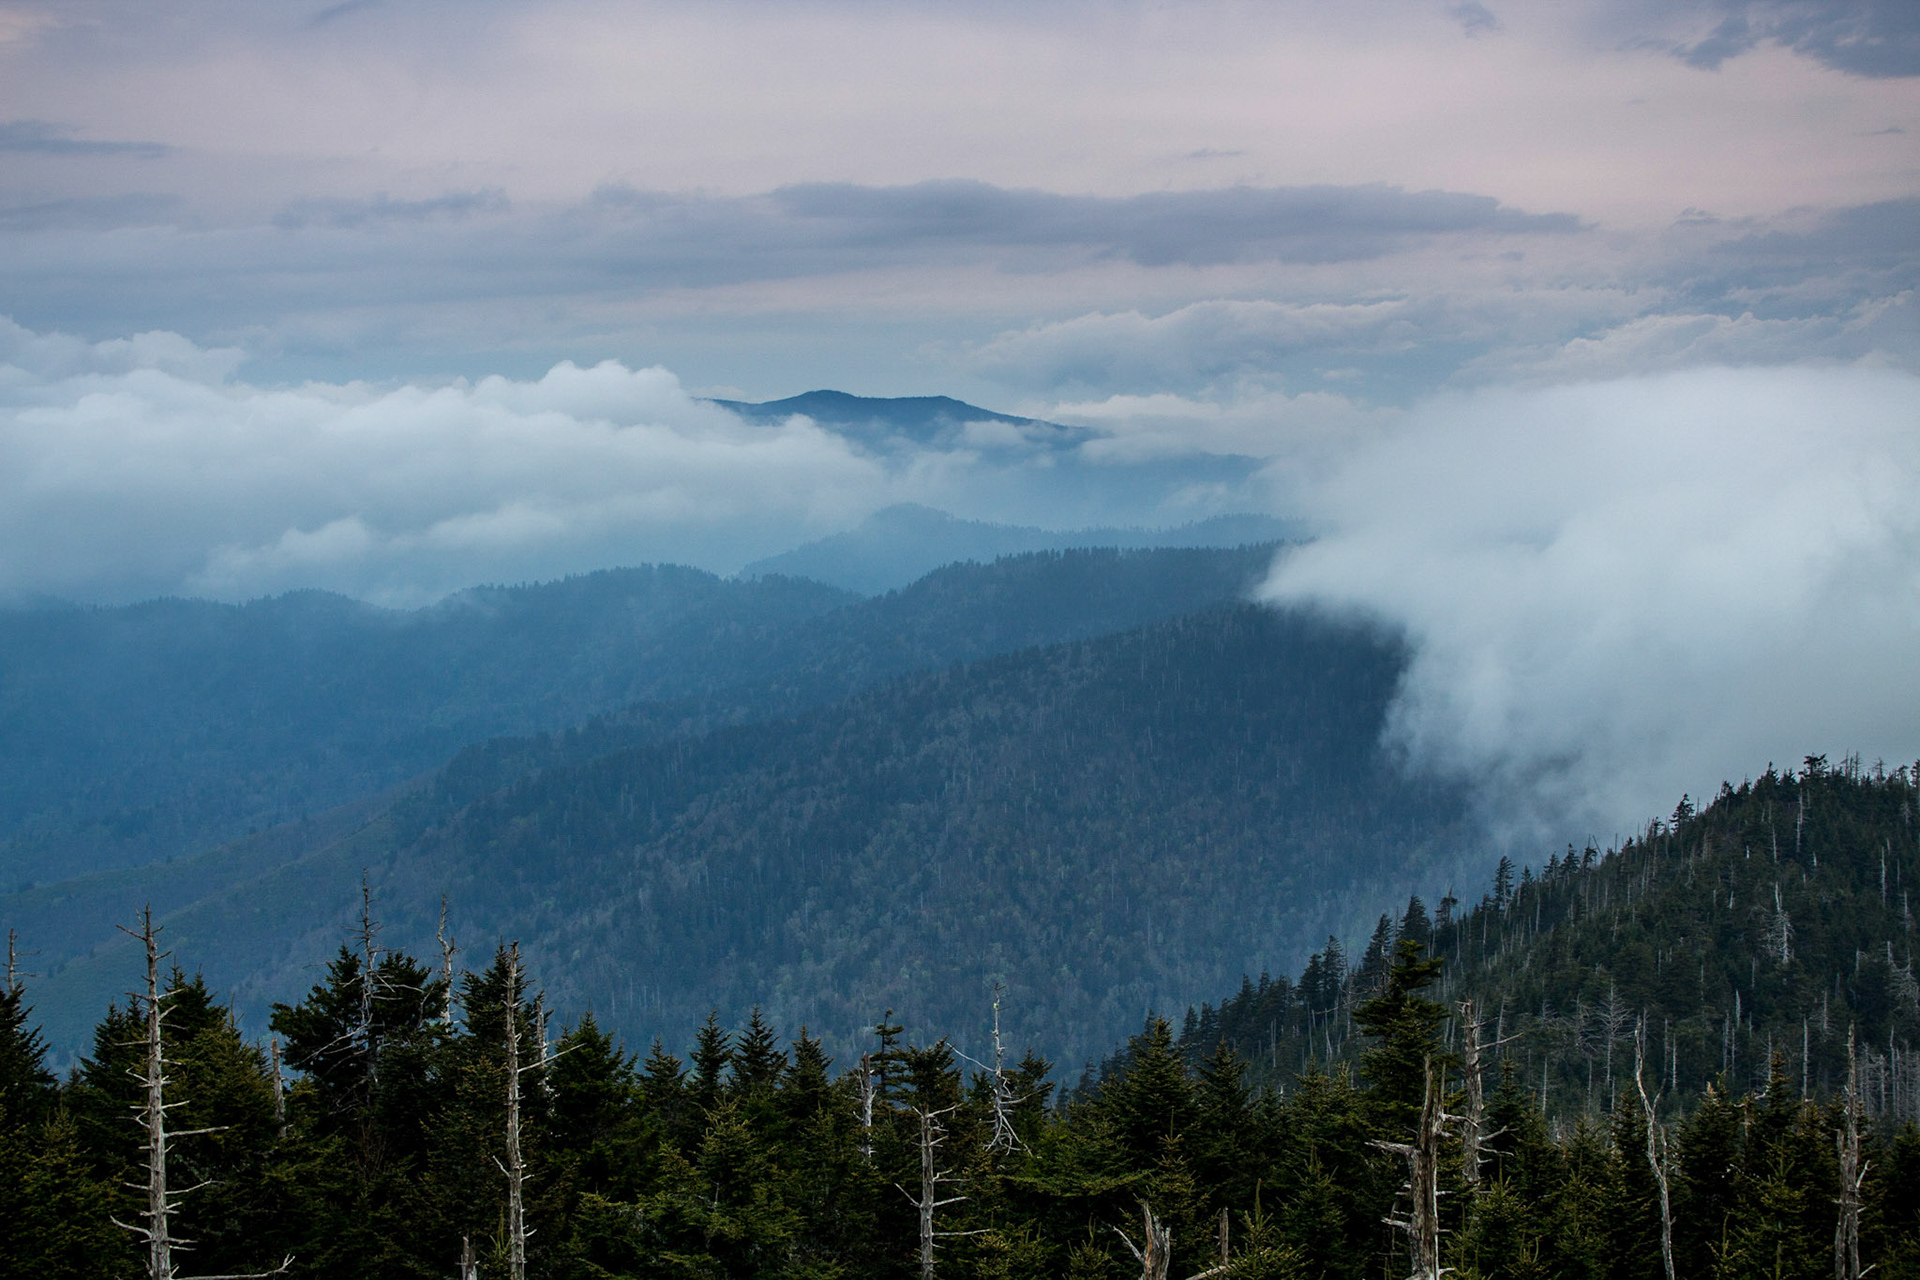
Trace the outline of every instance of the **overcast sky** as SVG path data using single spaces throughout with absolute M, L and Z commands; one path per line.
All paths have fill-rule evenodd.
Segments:
M 1272 591 L 1378 615 L 1425 646 L 1397 731 L 1428 758 L 1489 768 L 1488 734 L 1535 743 L 1512 777 L 1569 748 L 1551 730 L 1606 702 L 1608 683 L 1711 670 L 1735 631 L 1671 605 L 1667 586 L 1699 590 L 1730 562 L 1702 523 L 1652 521 L 1617 492 L 1683 475 L 1666 499 L 1733 513 L 1726 473 L 1818 553 L 1787 561 L 1801 602 L 1911 651 L 1920 643 L 1920 554 L 1901 511 L 1920 506 L 1920 476 L 1901 443 L 1920 430 L 1920 7 L 1907 0 L 1398 0 L 573 2 L 0 1 L 0 594 L 111 600 L 176 590 L 232 598 L 314 584 L 405 605 L 465 584 L 660 558 L 728 569 L 904 500 L 1027 523 L 1174 523 L 1232 509 L 1313 515 L 1328 537 Z M 1068 446 L 985 432 L 952 446 L 877 454 L 808 423 L 744 425 L 700 397 L 776 398 L 820 386 L 871 394 L 946 394 L 1083 428 Z M 1589 621 L 1682 665 L 1558 667 L 1539 650 L 1546 600 L 1608 609 Z M 1804 722 L 1694 734 L 1673 770 L 1740 769 Z M 1714 618 L 1777 627 L 1771 580 L 1747 563 Z M 1920 753 L 1882 721 L 1842 717 L 1815 746 Z M 1811 437 L 1824 485 L 1807 500 L 1807 469 L 1753 461 L 1765 439 L 1796 455 Z M 1881 576 L 1834 569 L 1869 547 Z M 1786 649 L 1746 654 L 1777 680 Z M 1852 405 L 1848 433 L 1813 409 Z M 1535 513 L 1516 524 L 1481 519 L 1510 505 Z M 1555 493 L 1555 520 L 1527 503 Z

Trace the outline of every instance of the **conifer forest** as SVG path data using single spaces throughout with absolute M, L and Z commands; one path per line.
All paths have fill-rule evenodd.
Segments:
M 588 1014 L 558 1026 L 516 943 L 473 957 L 444 931 L 436 953 L 414 956 L 383 946 L 375 897 L 303 1000 L 275 1005 L 268 1034 L 251 1037 L 150 916 L 126 923 L 146 958 L 64 1079 L 49 1070 L 23 959 L 12 952 L 0 1012 L 0 1271 L 8 1277 L 833 1277 L 1497 1277 L 1686 1278 L 1920 1276 L 1920 1010 L 1907 873 L 1915 872 L 1920 773 L 1815 757 L 1677 810 L 1617 849 L 1568 850 L 1534 866 L 1501 861 L 1478 901 L 1408 902 L 1352 960 L 1332 941 L 1294 978 L 1263 975 L 1183 1016 L 1154 1017 L 1102 1064 L 1068 1072 L 998 1033 L 1018 985 L 985 995 L 992 1032 L 971 1055 L 947 1038 L 913 1043 L 882 1009 L 860 1053 L 831 1059 L 807 1029 L 707 1019 L 679 1044 L 621 1045 Z

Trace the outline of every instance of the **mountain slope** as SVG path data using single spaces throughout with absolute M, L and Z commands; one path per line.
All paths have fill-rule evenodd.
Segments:
M 677 660 L 672 646 L 655 646 L 655 661 L 638 669 L 607 661 L 576 653 L 558 621 L 552 653 L 525 655 L 526 683 L 537 688 L 543 671 L 578 661 L 585 672 L 642 681 L 686 696 L 633 705 L 559 733 L 493 739 L 466 747 L 431 778 L 431 795 L 395 810 L 364 796 L 333 810 L 319 810 L 224 847 L 140 866 L 60 879 L 0 896 L 0 921 L 19 929 L 46 973 L 119 936 L 113 927 L 144 901 L 170 913 L 313 854 L 375 821 L 389 844 L 405 844 L 442 817 L 537 770 L 576 765 L 635 746 L 801 713 L 905 674 L 1033 646 L 1105 634 L 1242 599 L 1270 563 L 1270 547 L 1232 550 L 1078 551 L 1016 557 L 988 565 L 954 565 L 900 591 L 780 625 L 713 626 L 714 612 L 689 617 Z M 246 729 L 245 702 L 237 709 L 212 696 L 203 717 L 226 714 Z M 337 736 L 355 729 L 350 713 L 324 729 Z M 265 752 L 257 765 L 263 770 L 276 761 Z
M 1530 1087 L 1563 1113 L 1600 1111 L 1630 1078 L 1633 1025 L 1644 1012 L 1651 1030 L 1649 1084 L 1691 1095 L 1724 1074 L 1737 1087 L 1764 1084 L 1772 1051 L 1785 1054 L 1791 1079 L 1825 1095 L 1844 1083 L 1850 1028 L 1875 1068 L 1881 1103 L 1920 1099 L 1913 1047 L 1920 1039 L 1920 984 L 1914 979 L 1915 922 L 1906 877 L 1920 874 L 1920 766 L 1869 771 L 1850 760 L 1837 769 L 1812 756 L 1800 772 L 1768 770 L 1694 813 L 1690 801 L 1615 852 L 1569 849 L 1540 868 L 1497 874 L 1494 891 L 1468 912 L 1411 910 L 1397 924 L 1447 959 L 1447 997 L 1471 997 L 1514 1042 L 1504 1052 Z M 1186 1037 L 1191 1053 L 1204 1056 L 1224 1037 L 1277 1078 L 1350 1050 L 1348 1013 L 1381 972 L 1380 945 L 1393 939 L 1386 920 L 1352 973 L 1338 954 L 1318 954 L 1298 983 L 1267 978 L 1190 1017 Z
M 952 448 L 959 445 L 983 443 L 980 428 L 994 429 L 985 441 L 1046 449 L 1069 447 L 1088 437 L 1088 432 L 1039 420 L 994 412 L 948 397 L 864 397 L 833 390 L 816 390 L 774 401 L 756 403 L 725 400 L 712 402 L 750 419 L 780 421 L 796 415 L 806 416 L 821 426 L 855 440 L 868 447 L 885 450 L 904 446 Z
M 747 565 L 741 575 L 779 574 L 800 577 L 871 595 L 906 585 L 938 566 L 961 561 L 988 561 L 1007 555 L 1069 548 L 1224 547 L 1271 543 L 1303 532 L 1301 524 L 1258 515 L 1221 516 L 1169 529 L 1093 528 L 1066 531 L 961 519 L 926 507 L 905 503 L 876 512 L 853 529 Z
M 1175 1007 L 1244 968 L 1289 960 L 1316 931 L 1339 925 L 1408 877 L 1452 865 L 1466 837 L 1458 795 L 1401 779 L 1376 745 L 1403 659 L 1391 643 L 1310 618 L 1240 606 L 1112 637 L 1020 653 L 905 679 L 787 721 L 727 728 L 540 772 L 440 815 L 410 843 L 394 841 L 400 820 L 171 916 L 169 939 L 247 1009 L 300 988 L 305 960 L 341 933 L 362 867 L 372 878 L 393 943 L 422 947 L 449 893 L 459 930 L 473 943 L 519 937 L 562 1011 L 590 1006 L 636 1041 L 660 1031 L 677 1041 L 711 1004 L 732 1017 L 761 1002 L 781 1025 L 807 1024 L 841 1046 L 889 1005 L 920 1027 L 977 1023 L 991 979 L 1011 984 L 1010 1032 L 1074 1056 L 1099 1051 L 1153 1007 Z M 84 1008 L 130 960 L 111 944 L 52 978 L 45 1008 Z
M 467 745 L 501 735 L 554 730 L 637 703 L 709 698 L 727 689 L 731 715 L 774 714 L 919 667 L 1135 626 L 1244 596 L 1272 556 L 1271 547 L 1236 552 L 1100 554 L 959 568 L 886 600 L 862 601 L 834 588 L 775 576 L 742 583 L 671 565 L 612 571 L 537 586 L 473 589 L 426 610 L 396 613 L 323 593 L 302 593 L 236 606 L 170 599 L 127 608 L 0 613 L 0 886 L 161 861 L 363 798 L 433 768 Z
M 849 595 L 819 584 L 774 578 L 739 583 L 691 569 L 648 565 L 530 587 L 474 589 L 417 612 L 388 611 L 328 593 L 304 592 L 234 606 L 187 600 L 160 600 L 130 607 L 0 612 L 0 867 L 9 885 L 164 859 L 372 794 L 433 766 L 470 741 L 557 727 L 642 699 L 684 696 L 729 680 L 732 669 L 795 623 L 850 603 Z

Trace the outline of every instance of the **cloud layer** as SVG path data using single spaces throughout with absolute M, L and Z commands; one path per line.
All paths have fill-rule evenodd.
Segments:
M 666 558 L 722 565 L 786 543 L 796 531 L 837 527 L 883 501 L 894 484 L 877 463 L 807 421 L 751 425 L 688 395 L 666 370 L 561 364 L 535 382 L 489 377 L 472 384 L 261 388 L 227 380 L 234 352 L 203 351 L 168 333 L 97 345 L 0 324 L 0 591 L 110 599 L 172 591 L 236 598 L 292 587 L 322 586 L 405 604 L 478 581 L 548 576 L 615 563 Z
M 393 604 L 413 604 L 477 582 L 547 578 L 613 565 L 665 560 L 724 571 L 848 526 L 890 503 L 918 501 L 977 518 L 1046 525 L 1165 524 L 1264 506 L 1272 491 L 1241 453 L 1284 454 L 1312 434 L 1306 419 L 1342 413 L 1342 406 L 1303 401 L 1292 424 L 1153 435 L 1155 419 L 1090 412 L 1087 430 L 1059 440 L 986 422 L 923 442 L 837 433 L 803 417 L 749 421 L 688 392 L 667 369 L 560 363 L 538 378 L 259 386 L 233 378 L 240 351 L 201 348 L 169 332 L 95 343 L 0 322 L 0 601 L 44 595 L 102 602 L 175 592 L 232 599 L 317 586 Z
M 1776 762 L 1788 766 L 1810 751 L 1912 761 L 1920 750 L 1920 464 L 1920 377 L 1881 369 L 1709 369 L 1538 390 L 1496 390 L 1430 404 L 1352 458 L 1320 493 L 1316 513 L 1333 532 L 1277 566 L 1267 597 L 1356 613 L 1405 632 L 1416 653 L 1395 709 L 1392 734 L 1415 766 L 1485 781 L 1509 834 L 1566 838 L 1569 818 L 1604 841 L 1672 808 L 1683 788 L 1698 796 Z

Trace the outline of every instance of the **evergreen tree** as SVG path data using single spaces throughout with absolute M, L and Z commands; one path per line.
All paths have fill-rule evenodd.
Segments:
M 1435 981 L 1444 963 L 1440 958 L 1424 956 L 1422 944 L 1412 939 L 1399 940 L 1383 991 L 1354 1010 L 1354 1023 L 1375 1042 L 1361 1056 L 1361 1073 L 1369 1085 L 1368 1106 L 1377 1132 L 1383 1137 L 1401 1141 L 1414 1128 L 1425 1098 L 1428 1059 L 1439 1057 L 1438 1032 L 1447 1015 L 1445 1007 L 1418 994 Z
M 1170 1025 L 1163 1017 L 1150 1016 L 1141 1033 L 1130 1040 L 1123 1069 L 1100 1084 L 1096 1105 L 1112 1125 L 1113 1133 L 1130 1168 L 1151 1169 L 1161 1158 L 1168 1143 L 1190 1130 L 1198 1115 L 1194 1088 L 1181 1057 L 1174 1048 Z
M 45 1068 L 45 1042 L 39 1030 L 29 1024 L 31 1008 L 24 1003 L 24 987 L 0 984 L 0 1126 L 36 1126 L 47 1118 L 56 1099 L 55 1079 Z

